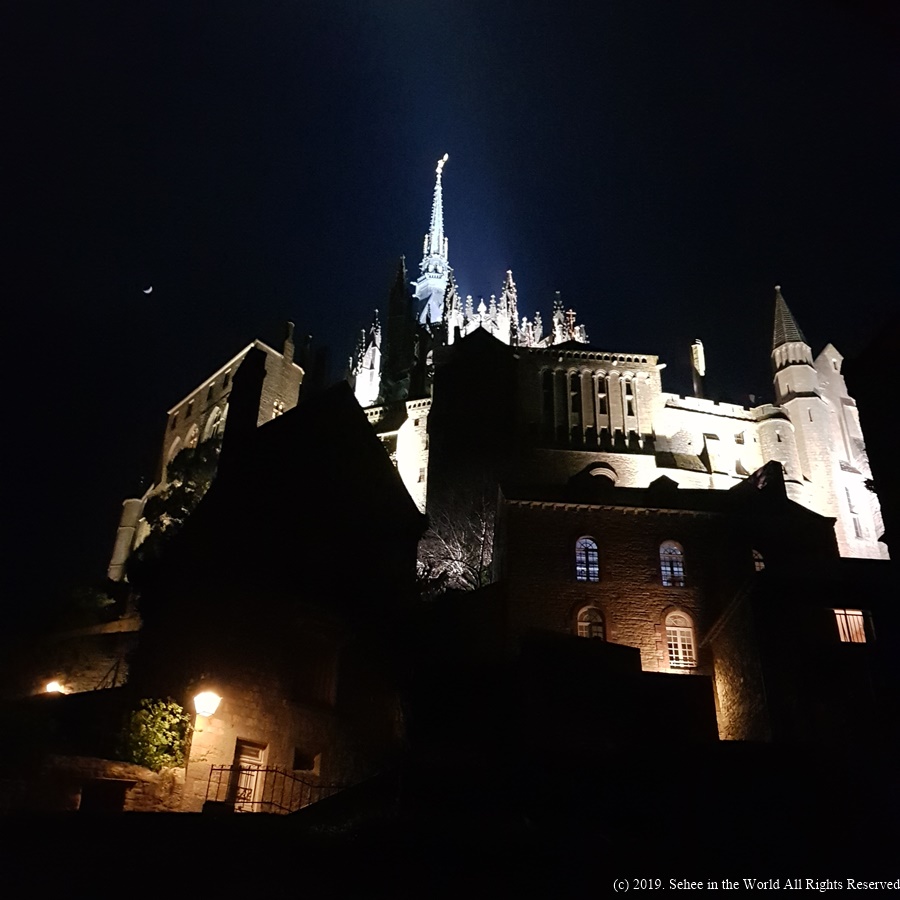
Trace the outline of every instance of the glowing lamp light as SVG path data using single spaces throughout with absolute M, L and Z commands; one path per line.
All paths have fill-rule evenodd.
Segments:
M 206 717 L 212 716 L 217 710 L 222 698 L 213 691 L 204 691 L 194 696 L 194 702 L 196 713 L 201 716 Z
M 59 682 L 54 680 L 47 683 L 45 687 L 45 693 L 57 693 L 61 694 L 65 692 L 62 686 Z

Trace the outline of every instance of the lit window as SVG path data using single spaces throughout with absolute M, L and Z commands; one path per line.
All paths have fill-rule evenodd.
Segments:
M 834 609 L 840 640 L 844 642 L 866 643 L 866 636 L 864 614 L 862 610 L 846 609 Z
M 605 640 L 605 632 L 603 616 L 600 610 L 595 607 L 586 607 L 579 611 L 577 618 L 577 635 L 580 637 Z
M 752 553 L 753 557 L 754 568 L 757 573 L 765 569 L 765 563 L 763 555 L 757 550 L 753 549 Z
M 694 647 L 693 628 L 690 620 L 684 613 L 670 613 L 666 618 L 666 635 L 669 663 L 670 668 L 692 668 L 696 666 L 696 659 Z
M 599 560 L 598 547 L 595 541 L 589 537 L 580 537 L 576 543 L 576 580 L 581 581 L 588 581 L 595 582 L 599 581 Z
M 662 585 L 669 587 L 684 587 L 685 583 L 684 570 L 684 554 L 681 545 L 673 541 L 665 541 L 660 546 L 660 566 Z
M 273 403 L 272 418 L 273 419 L 277 418 L 283 414 L 285 410 L 285 406 L 284 401 L 280 399 L 276 399 Z

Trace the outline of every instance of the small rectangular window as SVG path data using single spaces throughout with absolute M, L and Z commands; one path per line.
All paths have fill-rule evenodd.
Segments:
M 295 747 L 292 767 L 294 770 L 307 771 L 314 771 L 316 768 L 316 755 L 313 754 L 299 747 Z
M 736 444 L 744 444 L 745 442 L 744 433 L 743 432 L 735 434 L 734 439 Z
M 865 616 L 862 610 L 846 609 L 834 609 L 840 639 L 842 642 L 863 643 L 867 642 L 865 623 Z

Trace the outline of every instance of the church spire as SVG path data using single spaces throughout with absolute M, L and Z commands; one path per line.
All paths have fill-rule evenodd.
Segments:
M 442 170 L 449 157 L 446 153 L 437 164 L 430 228 L 426 237 L 424 257 L 439 256 L 446 262 L 447 258 L 447 240 L 444 234 L 442 194 Z
M 772 351 L 787 343 L 807 343 L 805 338 L 788 307 L 782 295 L 780 285 L 775 285 L 775 310 Z
M 440 324 L 443 319 L 443 299 L 450 270 L 448 255 L 448 241 L 444 233 L 442 190 L 442 170 L 448 159 L 448 154 L 444 154 L 437 164 L 430 228 L 424 239 L 423 256 L 420 266 L 420 276 L 416 283 L 416 297 L 420 302 L 418 321 L 423 324 Z

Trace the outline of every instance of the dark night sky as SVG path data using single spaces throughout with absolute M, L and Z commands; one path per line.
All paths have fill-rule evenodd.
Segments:
M 451 259 L 463 292 L 488 296 L 511 267 L 519 287 L 520 313 L 549 315 L 554 290 L 577 309 L 593 343 L 608 349 L 660 354 L 666 390 L 688 390 L 687 347 L 695 336 L 704 340 L 713 389 L 734 400 L 770 393 L 768 361 L 773 285 L 778 282 L 816 352 L 829 339 L 848 355 L 858 352 L 885 321 L 900 288 L 897 168 L 900 152 L 900 29 L 879 3 L 754 0 L 611 0 L 593 5 L 481 0 L 427 0 L 104 4 L 28 1 L 7 7 L 6 210 L 13 232 L 6 274 L 7 343 L 7 533 L 12 530 L 5 602 L 15 611 L 38 606 L 62 584 L 104 574 L 122 498 L 139 493 L 158 451 L 165 410 L 255 336 L 277 344 L 286 317 L 330 347 L 336 375 L 375 305 L 382 307 L 399 254 L 405 253 L 414 276 L 429 215 L 435 161 L 446 151 L 445 216 Z

